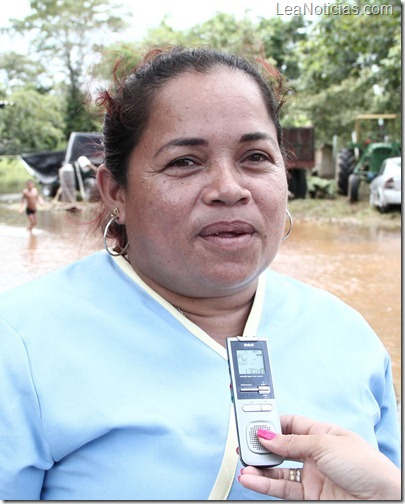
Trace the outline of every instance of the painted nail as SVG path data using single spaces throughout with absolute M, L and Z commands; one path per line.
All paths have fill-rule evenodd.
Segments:
M 260 439 L 261 438 L 268 440 L 273 440 L 277 435 L 277 433 L 263 429 L 258 429 L 257 431 L 257 435 Z

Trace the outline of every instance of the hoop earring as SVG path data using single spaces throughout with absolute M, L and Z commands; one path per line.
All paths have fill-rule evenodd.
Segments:
M 286 214 L 288 218 L 289 222 L 289 228 L 287 232 L 284 237 L 283 237 L 281 241 L 283 241 L 287 239 L 290 235 L 292 231 L 293 225 L 293 220 L 291 215 L 288 209 L 286 209 Z
M 119 216 L 119 211 L 117 207 L 115 207 L 112 211 L 111 218 L 108 222 L 105 228 L 103 235 L 103 240 L 105 249 L 108 254 L 114 257 L 124 255 L 129 246 L 129 241 L 126 245 L 121 251 L 121 252 L 116 253 L 109 249 L 107 244 L 107 240 L 108 230 L 110 226 Z

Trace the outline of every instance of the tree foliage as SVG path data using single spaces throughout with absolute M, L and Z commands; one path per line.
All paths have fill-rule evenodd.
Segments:
M 381 1 L 368 2 L 360 1 L 354 2 L 362 13 L 358 15 L 340 15 L 322 16 L 313 24 L 306 40 L 301 41 L 297 46 L 300 68 L 299 77 L 296 81 L 297 95 L 297 108 L 307 116 L 315 126 L 318 141 L 330 143 L 334 134 L 339 135 L 344 141 L 348 140 L 353 127 L 355 115 L 363 113 L 401 113 L 401 62 L 400 53 L 401 19 L 400 2 L 396 0 L 390 3 L 393 8 L 391 13 L 367 14 L 362 11 L 366 4 L 378 7 L 387 4 Z
M 31 58 L 26 55 L 12 51 L 0 54 L 0 65 L 4 90 L 25 86 L 29 83 L 33 87 L 40 91 L 45 91 L 44 86 L 40 84 L 37 76 L 45 72 L 44 66 L 40 62 L 32 60 Z
M 125 28 L 126 24 L 121 16 L 113 14 L 119 6 L 111 6 L 107 0 L 31 0 L 31 14 L 21 20 L 15 19 L 11 20 L 11 31 L 32 37 L 32 45 L 34 52 L 42 61 L 46 60 L 52 62 L 51 73 L 62 72 L 72 85 L 80 83 L 85 75 L 84 64 L 88 58 L 101 49 L 104 45 L 101 41 L 105 39 L 105 31 L 119 32 Z
M 12 104 L 0 110 L 0 154 L 19 154 L 25 152 L 33 152 L 41 150 L 56 150 L 64 143 L 63 122 L 63 113 L 62 102 L 55 97 L 48 94 L 44 95 L 33 89 L 18 89 L 8 97 L 8 101 Z
M 15 19 L 11 21 L 11 33 L 18 34 L 31 37 L 32 59 L 43 65 L 43 73 L 53 80 L 54 85 L 63 79 L 65 83 L 66 100 L 65 118 L 64 123 L 66 129 L 65 133 L 68 138 L 70 131 L 81 129 L 86 123 L 86 115 L 82 106 L 83 98 L 82 88 L 86 77 L 88 63 L 104 45 L 106 31 L 111 32 L 117 32 L 123 30 L 127 24 L 122 20 L 129 16 L 122 12 L 121 6 L 113 6 L 106 0 L 30 0 L 31 13 L 22 20 Z
M 83 105 L 89 83 L 98 83 L 102 88 L 108 84 L 118 59 L 123 59 L 122 68 L 126 71 L 134 67 L 148 48 L 172 45 L 197 46 L 204 44 L 246 56 L 261 56 L 274 65 L 285 75 L 295 90 L 295 95 L 283 116 L 284 124 L 290 126 L 314 124 L 318 143 L 331 143 L 333 135 L 339 135 L 343 141 L 348 139 L 357 113 L 401 113 L 401 0 L 390 0 L 394 12 L 365 13 L 361 10 L 367 5 L 377 7 L 389 4 L 383 0 L 348 0 L 345 4 L 359 7 L 360 14 L 344 14 L 324 15 L 308 18 L 301 16 L 277 16 L 252 20 L 247 14 L 240 20 L 231 14 L 219 12 L 210 19 L 187 30 L 176 30 L 171 27 L 169 18 L 164 17 L 158 27 L 149 31 L 143 39 L 104 46 L 100 41 L 110 40 L 103 35 L 105 31 L 120 31 L 124 27 L 122 11 L 105 0 L 31 0 L 31 14 L 24 19 L 12 21 L 12 30 L 32 37 L 32 54 L 26 56 L 9 53 L 0 54 L 0 60 L 5 78 L 0 94 L 7 96 L 12 92 L 25 88 L 42 96 L 37 100 L 53 99 L 58 111 L 64 110 L 63 118 L 59 123 L 67 136 L 71 131 L 100 128 L 99 123 Z M 39 128 L 44 134 L 44 145 L 56 145 L 58 138 Z M 0 127 L 5 134 L 4 119 L 8 115 L 0 112 Z M 22 130 L 14 129 L 16 135 L 29 139 Z M 335 0 L 335 6 L 343 5 L 340 0 Z

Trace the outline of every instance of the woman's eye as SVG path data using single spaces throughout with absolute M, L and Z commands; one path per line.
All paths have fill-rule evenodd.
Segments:
M 277 164 L 274 158 L 271 153 L 261 150 L 259 151 L 254 151 L 246 152 L 241 161 L 241 165 L 244 169 L 249 170 L 256 173 L 261 172 L 267 172 L 274 169 Z
M 171 163 L 170 164 L 169 166 L 190 166 L 194 163 L 193 162 L 191 159 L 185 158 L 181 158 L 183 159 L 177 159 Z
M 168 167 L 191 167 L 195 165 L 194 161 L 189 158 L 179 158 L 181 159 L 177 159 L 168 164 Z
M 170 162 L 166 165 L 165 172 L 169 175 L 179 177 L 183 177 L 194 173 L 198 171 L 199 165 L 198 161 L 187 157 L 179 158 L 174 160 Z
M 247 160 L 249 161 L 258 162 L 269 162 L 271 161 L 268 155 L 259 152 L 255 152 L 255 153 L 250 154 L 247 156 Z

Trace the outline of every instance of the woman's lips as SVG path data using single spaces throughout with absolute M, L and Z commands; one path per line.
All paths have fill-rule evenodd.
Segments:
M 218 222 L 207 225 L 201 231 L 199 235 L 205 242 L 217 247 L 234 250 L 243 248 L 247 246 L 251 243 L 252 238 L 256 233 L 256 228 L 247 222 L 239 221 L 235 221 L 231 222 Z
M 256 232 L 256 229 L 250 224 L 246 222 L 240 221 L 233 221 L 231 222 L 218 222 L 210 224 L 204 227 L 200 233 L 200 236 L 204 237 L 215 236 L 233 237 L 235 236 L 247 234 L 252 234 Z

